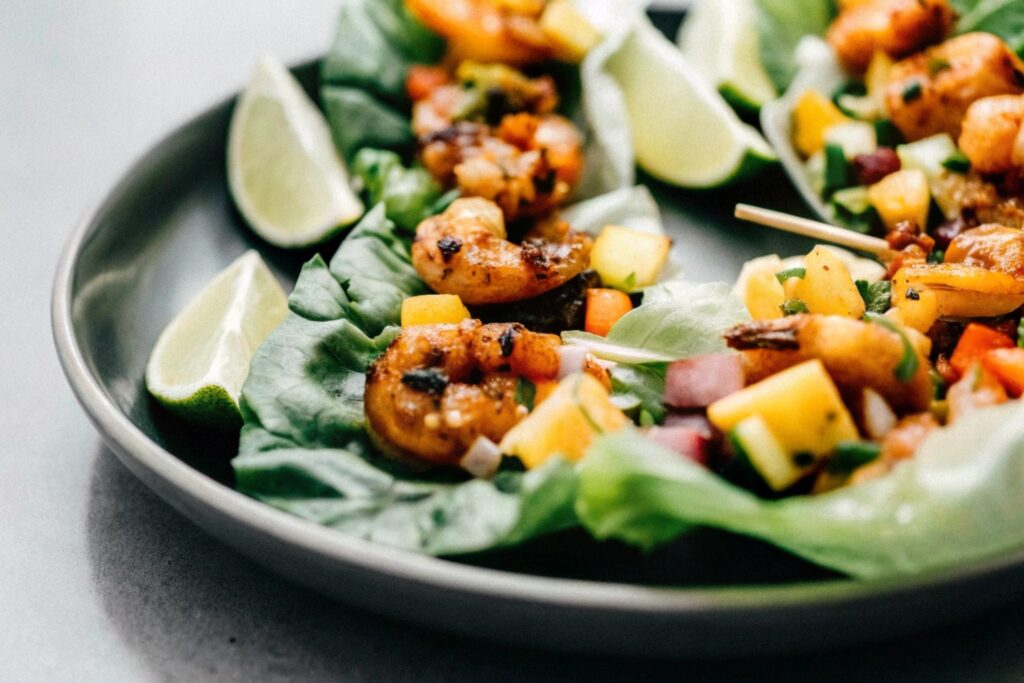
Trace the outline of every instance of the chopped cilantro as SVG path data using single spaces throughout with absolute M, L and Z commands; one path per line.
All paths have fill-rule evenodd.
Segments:
M 864 280 L 857 280 L 855 283 L 860 294 L 865 303 L 866 311 L 873 313 L 885 313 L 891 306 L 891 282 L 887 280 L 871 283 Z

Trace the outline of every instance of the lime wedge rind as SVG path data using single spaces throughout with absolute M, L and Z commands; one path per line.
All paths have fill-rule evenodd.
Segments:
M 696 3 L 690 10 L 677 35 L 677 42 L 685 57 L 692 63 L 711 86 L 717 89 L 733 107 L 755 113 L 760 107 L 776 98 L 778 94 L 763 65 L 760 55 L 760 37 L 757 25 L 757 9 L 753 0 L 716 0 Z
M 260 344 L 283 320 L 287 312 L 287 296 L 256 251 L 248 251 L 219 274 L 193 299 L 188 303 L 162 332 L 150 356 L 146 370 L 146 386 L 155 399 L 171 411 L 188 420 L 203 424 L 228 427 L 237 426 L 239 419 L 239 396 L 253 355 Z
M 747 178 L 776 161 L 776 154 L 756 129 L 742 122 L 717 91 L 701 75 L 672 42 L 667 39 L 648 20 L 642 19 L 607 67 L 622 89 L 632 128 L 637 164 L 655 178 L 682 187 L 700 189 L 720 187 Z

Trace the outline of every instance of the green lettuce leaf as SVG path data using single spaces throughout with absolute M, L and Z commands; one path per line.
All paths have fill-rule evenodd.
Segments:
M 256 352 L 242 394 L 243 429 L 238 456 L 233 461 L 237 489 L 276 508 L 362 538 L 432 555 L 469 553 L 509 545 L 575 524 L 576 473 L 573 465 L 557 459 L 527 473 L 506 470 L 490 481 L 466 480 L 451 472 L 433 476 L 379 454 L 368 437 L 363 402 L 366 369 L 396 335 L 402 299 L 426 291 L 411 265 L 408 243 L 400 238 L 382 203 L 369 212 L 344 241 L 329 265 L 318 255 L 305 264 L 289 301 L 290 315 Z
M 606 338 L 583 332 L 566 332 L 562 335 L 564 343 L 584 346 L 599 358 L 627 364 L 638 364 L 668 362 L 691 356 L 718 352 L 724 350 L 723 331 L 734 325 L 750 319 L 745 308 L 726 283 L 695 284 L 683 282 L 672 282 L 645 289 L 643 304 L 622 317 L 612 328 Z
M 630 414 L 641 415 L 645 413 L 656 423 L 661 423 L 667 412 L 664 404 L 665 382 L 667 363 L 655 363 L 647 365 L 635 365 L 617 364 L 611 368 L 612 400 L 621 409 Z
M 992 33 L 1004 39 L 1010 47 L 1020 55 L 1024 57 L 1024 4 L 1018 0 L 953 0 L 952 4 L 960 15 L 956 30 L 960 34 L 978 31 Z
M 581 467 L 577 513 L 582 523 L 598 538 L 616 538 L 644 548 L 655 547 L 698 525 L 715 527 L 764 539 L 818 564 L 867 580 L 922 572 L 978 561 L 1022 546 L 1024 514 L 1024 405 L 1012 403 L 970 414 L 948 428 L 932 433 L 915 456 L 883 478 L 816 496 L 799 496 L 776 501 L 762 500 L 701 467 L 631 433 L 619 433 L 596 441 Z
M 463 554 L 508 545 L 576 524 L 573 506 L 577 483 L 574 466 L 558 458 L 531 472 L 500 472 L 493 480 L 435 481 L 364 452 L 330 448 L 300 448 L 257 427 L 247 426 L 243 432 L 239 455 L 233 462 L 238 490 L 272 506 L 308 520 L 374 542 L 435 555 Z
M 329 272 L 342 286 L 348 299 L 346 312 L 351 321 L 369 336 L 377 335 L 388 326 L 399 324 L 402 300 L 411 296 L 427 293 L 427 289 L 412 266 L 408 243 L 397 235 L 394 223 L 385 216 L 385 207 L 377 204 L 353 230 L 330 262 Z
M 321 66 L 321 98 L 338 149 L 350 159 L 362 147 L 398 149 L 414 143 L 409 126 L 409 104 L 405 91 L 405 81 L 409 68 L 416 63 L 433 63 L 439 60 L 444 51 L 444 41 L 427 30 L 408 12 L 402 0 L 345 0 L 338 18 L 335 38 Z
M 413 233 L 421 221 L 443 209 L 438 205 L 442 197 L 442 188 L 422 166 L 417 165 L 407 168 L 398 154 L 390 151 L 368 148 L 364 148 L 356 154 L 351 171 L 362 180 L 369 205 L 384 204 L 387 217 L 396 223 L 399 228 Z
M 836 13 L 835 0 L 756 0 L 762 62 L 767 72 L 780 92 L 785 91 L 798 70 L 795 55 L 797 45 L 805 35 L 823 35 Z

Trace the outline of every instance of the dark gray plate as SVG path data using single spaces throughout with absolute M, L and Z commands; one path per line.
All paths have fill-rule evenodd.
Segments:
M 697 532 L 654 554 L 645 555 L 614 543 L 597 544 L 581 533 L 561 534 L 517 549 L 455 562 L 393 550 L 321 528 L 246 498 L 232 489 L 229 460 L 237 445 L 235 438 L 200 432 L 163 414 L 148 398 L 142 380 L 147 357 L 161 329 L 210 278 L 246 249 L 256 247 L 287 286 L 312 252 L 298 254 L 269 248 L 248 231 L 233 209 L 226 187 L 224 164 L 226 132 L 232 103 L 227 101 L 180 127 L 137 162 L 98 208 L 72 235 L 58 268 L 53 301 L 53 323 L 57 350 L 72 387 L 102 436 L 127 467 L 167 501 L 213 535 L 283 575 L 357 606 L 438 629 L 555 649 L 650 656 L 728 656 L 837 647 L 914 631 L 982 612 L 1024 593 L 1024 552 L 954 571 L 887 582 L 854 582 L 836 577 L 761 543 L 717 532 Z M 688 193 L 652 183 L 688 275 L 696 280 L 733 279 L 744 259 L 774 251 L 786 254 L 806 252 L 806 242 L 734 222 L 731 209 L 738 200 L 801 211 L 796 195 L 777 171 L 742 187 L 720 192 Z M 307 65 L 299 71 L 309 81 L 314 71 Z M 328 256 L 336 243 L 321 248 Z

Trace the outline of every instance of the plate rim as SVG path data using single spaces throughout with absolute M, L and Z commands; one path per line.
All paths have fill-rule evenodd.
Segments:
M 619 613 L 711 617 L 778 609 L 800 610 L 833 607 L 866 598 L 892 597 L 976 581 L 1024 566 L 1024 548 L 1008 551 L 982 560 L 927 572 L 874 580 L 845 578 L 767 585 L 703 586 L 657 586 L 544 576 L 470 565 L 386 546 L 324 527 L 268 506 L 208 477 L 150 439 L 112 400 L 86 362 L 74 330 L 72 318 L 73 287 L 82 250 L 100 228 L 104 214 L 123 198 L 135 175 L 192 126 L 233 106 L 239 92 L 218 100 L 165 133 L 134 158 L 99 202 L 77 223 L 65 243 L 57 265 L 50 305 L 52 334 L 60 364 L 73 393 L 105 443 L 145 485 L 199 526 L 199 521 L 176 505 L 175 500 L 136 472 L 132 464 L 142 467 L 170 487 L 220 516 L 271 539 L 349 568 L 408 582 L 421 587 L 514 602 Z M 289 66 L 293 71 L 309 69 L 316 59 Z M 238 546 L 218 537 L 218 541 L 241 551 Z

